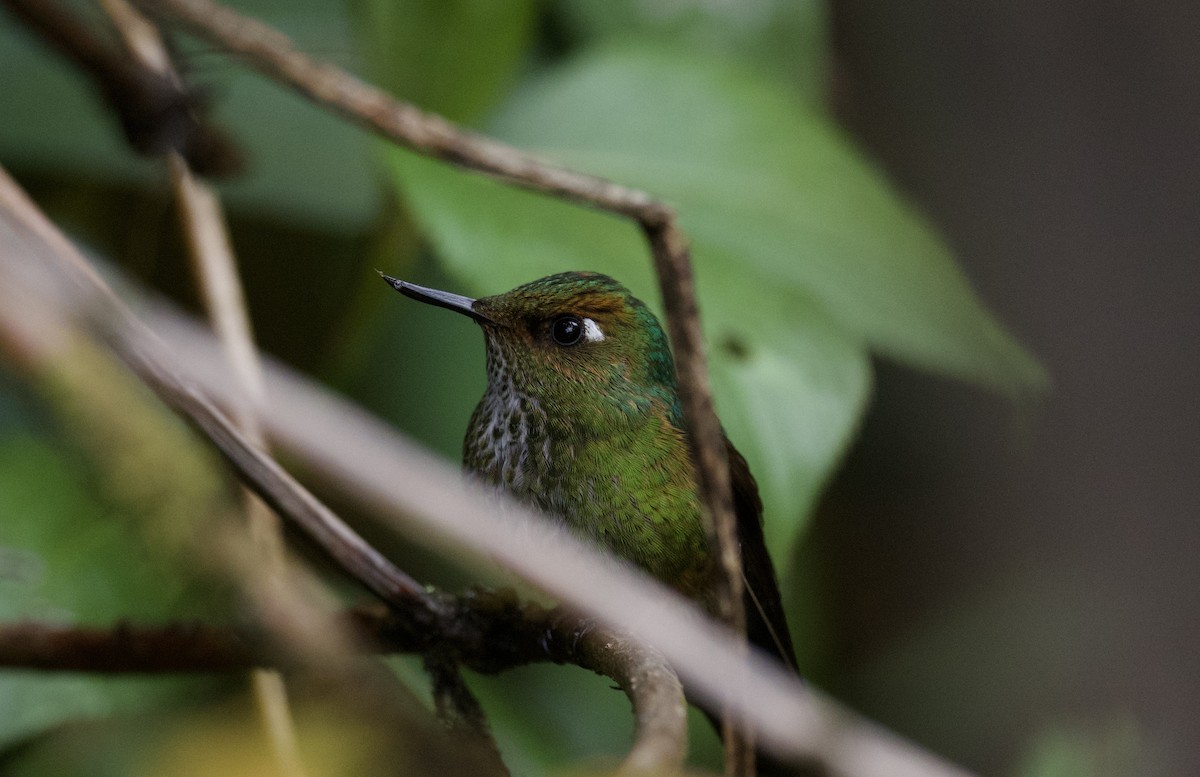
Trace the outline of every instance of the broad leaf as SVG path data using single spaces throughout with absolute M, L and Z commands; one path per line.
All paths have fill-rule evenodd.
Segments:
M 510 86 L 531 42 L 534 29 L 534 3 L 530 0 L 508 0 L 498 3 L 493 0 L 371 0 L 362 6 L 362 33 L 375 81 L 398 97 L 458 121 L 472 121 L 492 106 Z
M 753 0 L 749 2 L 713 2 L 709 0 L 675 0 L 668 2 L 649 3 L 642 0 L 565 0 L 561 5 L 563 15 L 572 31 L 588 40 L 616 40 L 640 37 L 692 46 L 707 57 L 715 55 L 750 63 L 792 83 L 811 105 L 818 106 L 826 90 L 828 57 L 826 5 L 822 0 Z
M 688 52 L 627 46 L 594 51 L 537 81 L 509 102 L 491 128 L 501 137 L 555 160 L 651 191 L 677 206 L 693 247 L 720 406 L 731 439 L 746 451 L 766 499 L 774 547 L 795 532 L 856 428 L 870 387 L 867 349 L 916 365 L 1015 393 L 1035 389 L 1043 380 L 1040 368 L 1004 331 L 981 304 L 939 239 L 825 119 L 798 106 L 779 84 Z M 645 245 L 632 223 L 523 192 L 396 151 L 390 156 L 411 207 L 453 272 L 475 293 L 495 293 L 540 276 L 568 269 L 593 269 L 618 277 L 645 300 L 657 301 Z

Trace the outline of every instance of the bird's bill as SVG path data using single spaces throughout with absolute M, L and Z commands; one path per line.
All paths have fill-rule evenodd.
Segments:
M 481 322 L 491 322 L 489 318 L 474 309 L 475 300 L 468 297 L 434 289 L 424 287 L 397 279 L 380 272 L 381 277 L 396 290 L 408 297 L 424 303 L 448 309 L 462 314 Z

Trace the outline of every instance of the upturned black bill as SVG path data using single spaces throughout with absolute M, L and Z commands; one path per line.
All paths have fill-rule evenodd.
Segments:
M 380 272 L 381 277 L 396 290 L 408 297 L 424 303 L 448 309 L 462 314 L 481 322 L 490 322 L 490 319 L 474 310 L 475 299 L 439 290 L 424 287 L 397 279 Z

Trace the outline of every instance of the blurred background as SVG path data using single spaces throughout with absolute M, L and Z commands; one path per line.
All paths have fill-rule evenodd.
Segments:
M 1200 576 L 1195 559 L 1200 545 L 1200 266 L 1200 88 L 1199 6 L 1162 0 L 1141 3 L 752 0 L 368 1 L 256 0 L 235 6 L 284 29 L 305 50 L 361 73 L 402 97 L 565 163 L 660 193 L 677 206 L 693 240 L 721 416 L 759 479 L 804 670 L 814 683 L 887 726 L 986 776 L 1061 777 L 1200 774 Z M 373 270 L 472 295 L 492 294 L 551 271 L 604 270 L 656 301 L 644 247 L 631 226 L 467 177 L 383 146 L 186 37 L 177 38 L 183 68 L 245 152 L 245 172 L 222 186 L 257 336 L 266 351 L 328 383 L 454 461 L 468 416 L 483 387 L 482 340 L 471 323 L 394 297 Z M 155 559 L 132 564 L 121 524 L 79 533 L 95 513 L 122 512 L 61 412 L 15 365 L 0 365 L 0 615 L 97 621 L 211 614 L 213 604 L 186 584 L 147 594 Z M 184 305 L 197 306 L 162 169 L 127 152 L 117 127 L 82 77 L 0 12 L 0 159 L 55 220 L 103 261 Z M 134 758 L 112 742 L 148 709 L 178 711 L 198 698 L 195 685 L 10 675 L 0 679 L 0 768 L 10 774 L 72 773 L 101 764 L 120 774 Z M 533 667 L 496 678 L 473 678 L 515 773 L 541 774 L 618 755 L 629 739 L 627 703 L 601 680 L 564 667 Z M 386 548 L 418 577 L 454 588 L 471 574 L 393 540 Z M 696 764 L 717 764 L 713 736 L 694 725 Z M 226 698 L 228 688 L 203 682 L 205 704 Z M 420 687 L 417 665 L 398 662 L 397 674 Z M 71 6 L 104 29 L 94 6 Z M 329 494 L 352 519 L 353 501 Z
M 1123 774 L 1133 747 L 1146 759 L 1132 773 L 1195 774 L 1200 768 L 1200 731 L 1197 726 L 1200 577 L 1194 554 L 1200 546 L 1200 422 L 1200 265 L 1200 186 L 1197 6 L 1186 3 L 918 3 L 894 4 L 849 0 L 832 4 L 838 115 L 938 223 L 983 296 L 1051 370 L 1053 384 L 1041 413 L 1017 435 L 985 399 L 949 384 L 882 364 L 869 421 L 816 526 L 843 630 L 841 656 L 853 656 L 846 693 L 925 741 L 953 742 L 968 763 L 1034 762 L 1073 744 L 1095 747 L 1091 768 L 1070 773 Z

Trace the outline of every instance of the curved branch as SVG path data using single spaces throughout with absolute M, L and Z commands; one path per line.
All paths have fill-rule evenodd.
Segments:
M 439 597 L 438 616 L 432 621 L 412 611 L 366 606 L 344 612 L 339 619 L 365 650 L 381 653 L 415 653 L 436 657 L 435 686 L 441 678 L 441 697 L 458 726 L 495 754 L 477 705 L 457 676 L 459 663 L 486 674 L 538 662 L 571 663 L 613 679 L 630 698 L 636 723 L 635 743 L 622 766 L 622 774 L 671 773 L 679 769 L 686 753 L 687 732 L 685 702 L 681 684 L 663 655 L 633 639 L 604 629 L 563 609 L 519 604 L 513 596 L 502 593 L 478 592 L 460 598 Z M 237 671 L 275 665 L 279 658 L 232 627 L 184 622 L 157 626 L 121 623 L 109 628 L 77 627 L 29 622 L 0 625 L 0 667 L 72 672 L 146 674 Z M 497 771 L 504 769 L 496 756 Z
M 599 630 L 588 632 L 580 645 L 581 660 L 590 668 L 616 681 L 630 699 L 636 722 L 635 743 L 620 767 L 619 774 L 671 774 L 680 770 L 687 752 L 687 725 L 685 696 L 678 677 L 664 656 L 658 651 L 636 640 Z

